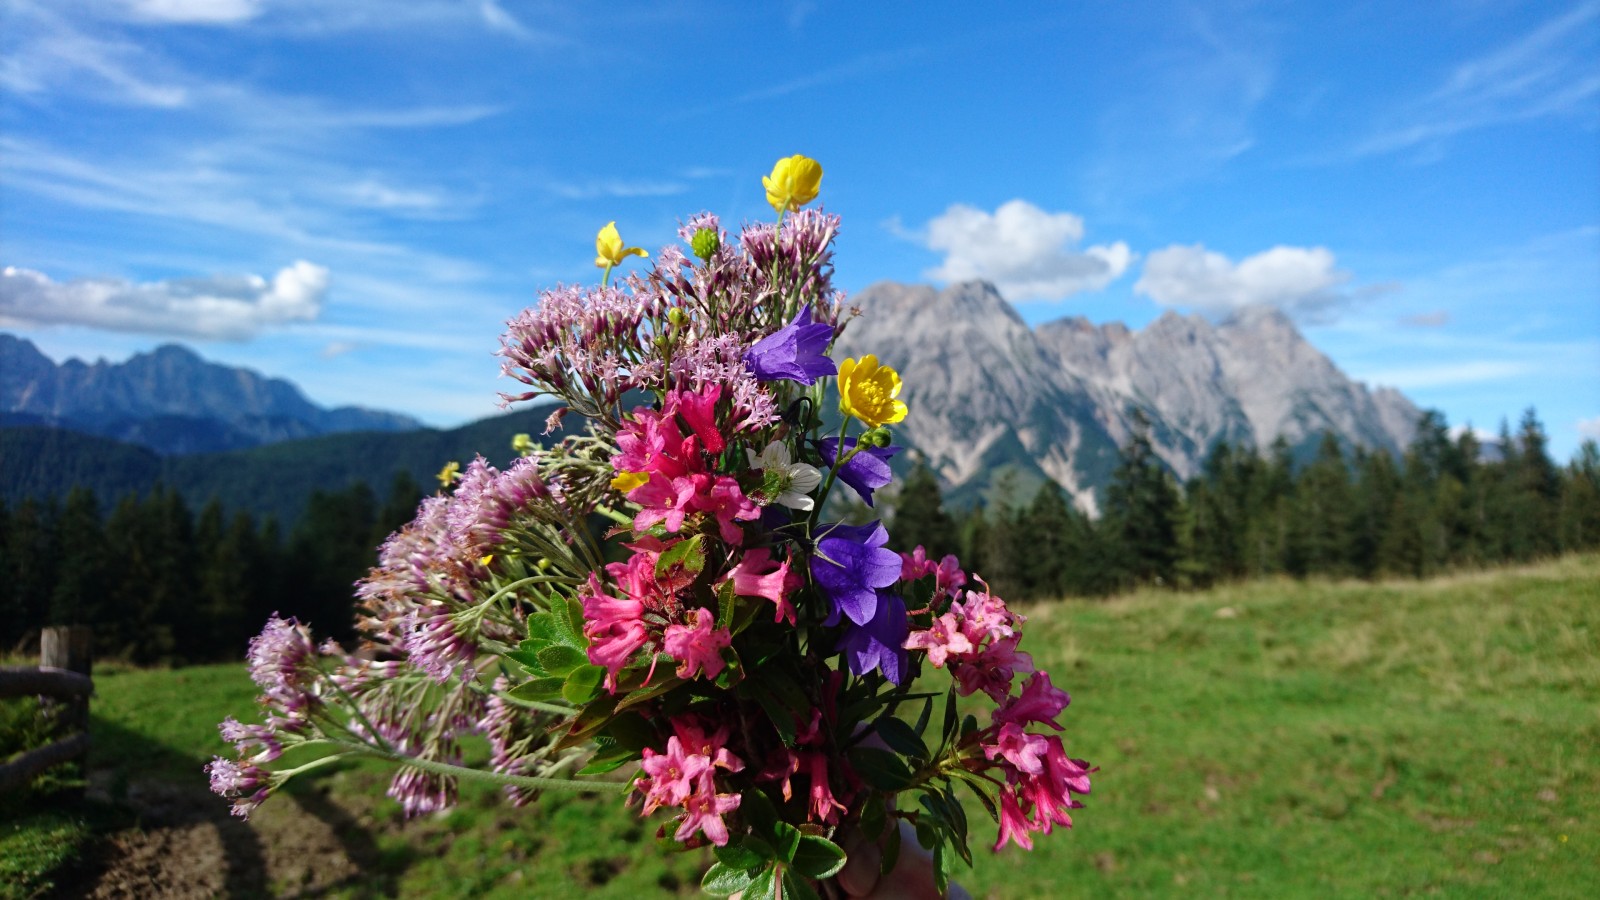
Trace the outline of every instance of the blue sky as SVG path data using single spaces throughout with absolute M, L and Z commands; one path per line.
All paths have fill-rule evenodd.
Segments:
M 444 426 L 495 412 L 500 325 L 549 284 L 593 279 L 593 233 L 613 218 L 627 241 L 653 249 L 671 240 L 678 221 L 706 208 L 733 222 L 770 216 L 758 181 L 778 157 L 802 152 L 824 163 L 823 204 L 844 217 L 836 277 L 852 293 L 880 280 L 992 279 L 1032 323 L 1072 314 L 1142 326 L 1168 308 L 1218 317 L 1249 303 L 1281 306 L 1344 371 L 1488 431 L 1536 405 L 1560 460 L 1600 429 L 1600 44 L 1600 3 L 1278 3 L 1204 4 L 522 3 L 511 0 L 0 0 L 0 327 L 32 339 L 53 357 L 120 358 L 174 339 L 210 357 L 296 380 L 317 402 L 399 409 Z

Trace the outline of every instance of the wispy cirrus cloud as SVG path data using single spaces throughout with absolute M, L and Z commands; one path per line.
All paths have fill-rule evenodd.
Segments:
M 1600 110 L 1600 72 L 1593 63 L 1600 54 L 1600 2 L 1586 0 L 1493 50 L 1457 65 L 1433 90 L 1402 105 L 1348 151 L 1348 156 L 1358 158 L 1437 146 L 1449 138 L 1468 131 L 1534 119 L 1594 114 Z
M 270 327 L 316 319 L 330 280 L 327 268 L 299 260 L 268 279 L 255 275 L 221 276 L 140 283 L 110 278 L 89 278 L 57 283 L 41 272 L 10 266 L 0 271 L 0 321 L 30 325 L 77 325 L 109 330 L 206 339 L 245 340 Z

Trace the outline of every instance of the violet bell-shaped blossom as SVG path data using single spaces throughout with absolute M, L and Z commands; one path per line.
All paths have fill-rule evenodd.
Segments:
M 869 507 L 873 506 L 873 494 L 876 489 L 887 486 L 893 478 L 888 460 L 903 447 L 891 445 L 886 447 L 865 446 L 848 459 L 838 471 L 838 479 L 851 487 Z M 830 437 L 818 442 L 818 450 L 825 464 L 831 468 L 839 455 L 840 438 Z M 855 446 L 857 441 L 853 438 L 844 438 L 846 454 Z
M 860 625 L 847 624 L 839 645 L 851 672 L 858 676 L 877 669 L 893 684 L 903 684 L 908 674 L 908 656 L 903 646 L 908 636 L 907 611 L 901 598 L 892 592 L 884 591 L 879 593 L 873 618 Z
M 811 304 L 805 304 L 787 325 L 756 342 L 745 355 L 744 359 L 751 372 L 761 381 L 788 380 L 811 386 L 818 378 L 837 374 L 837 365 L 824 353 L 833 336 L 834 326 L 822 323 L 813 323 Z
M 860 526 L 836 524 L 823 526 L 809 565 L 813 578 L 828 597 L 833 607 L 825 625 L 837 624 L 841 612 L 857 625 L 864 625 L 874 619 L 879 603 L 879 589 L 890 587 L 898 581 L 901 568 L 900 555 L 885 547 L 889 536 L 880 521 Z

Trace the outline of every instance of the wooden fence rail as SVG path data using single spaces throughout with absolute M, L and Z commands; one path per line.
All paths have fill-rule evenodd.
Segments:
M 64 706 L 59 720 L 69 735 L 48 745 L 28 751 L 0 767 L 0 793 L 24 786 L 40 773 L 56 765 L 86 756 L 90 745 L 88 729 L 88 701 L 93 691 L 91 650 L 92 634 L 85 626 L 46 628 L 41 636 L 40 667 L 0 667 L 0 698 L 22 696 L 45 696 L 56 698 Z

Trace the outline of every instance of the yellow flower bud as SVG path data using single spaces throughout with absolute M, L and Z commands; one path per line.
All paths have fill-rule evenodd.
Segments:
M 613 220 L 598 231 L 596 239 L 596 266 L 603 269 L 609 269 L 619 264 L 628 256 L 648 257 L 648 253 L 643 249 L 635 247 L 625 247 Z
M 874 427 L 901 421 L 906 417 L 908 410 L 905 403 L 897 399 L 902 387 L 898 374 L 893 368 L 879 365 L 875 355 L 866 355 L 859 360 L 848 358 L 839 364 L 838 383 L 840 394 L 840 408 L 847 415 L 853 416 L 869 426 Z
M 819 192 L 823 169 L 816 160 L 798 154 L 777 161 L 770 176 L 762 178 L 769 204 L 778 212 L 795 211 L 814 200 Z
M 520 455 L 528 455 L 536 446 L 529 433 L 519 433 L 514 435 L 511 444 L 513 451 Z
M 442 488 L 449 488 L 453 483 L 459 479 L 460 465 L 458 461 L 451 461 L 444 465 L 436 476 Z

